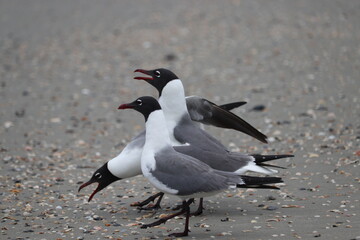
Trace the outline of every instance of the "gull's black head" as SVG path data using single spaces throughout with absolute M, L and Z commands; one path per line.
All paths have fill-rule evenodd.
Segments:
M 118 180 L 120 180 L 121 179 L 115 176 L 108 170 L 107 163 L 105 163 L 102 167 L 95 171 L 90 180 L 87 182 L 81 185 L 78 190 L 79 191 L 85 187 L 89 185 L 94 183 L 98 183 L 98 186 L 90 196 L 88 200 L 90 202 L 96 193 L 100 191 L 112 183 Z
M 149 83 L 157 89 L 159 93 L 159 96 L 161 96 L 162 91 L 164 87 L 165 87 L 167 83 L 178 78 L 174 73 L 167 69 L 162 68 L 158 68 L 160 69 L 148 70 L 138 69 L 133 72 L 139 72 L 144 74 L 148 76 L 140 76 L 134 77 L 134 79 L 139 80 L 144 80 Z
M 153 111 L 161 109 L 161 108 L 157 100 L 154 98 L 150 96 L 143 96 L 130 103 L 120 105 L 118 108 L 119 109 L 129 109 L 127 108 L 133 109 L 143 114 L 145 118 L 145 121 L 147 121 L 148 117 Z

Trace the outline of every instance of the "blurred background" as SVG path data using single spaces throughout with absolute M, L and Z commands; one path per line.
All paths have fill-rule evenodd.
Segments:
M 79 182 L 87 180 L 95 169 L 120 152 L 127 142 L 144 127 L 142 117 L 136 112 L 121 112 L 116 109 L 122 103 L 132 101 L 142 95 L 158 96 L 151 86 L 143 82 L 133 80 L 135 69 L 169 68 L 183 80 L 187 95 L 199 95 L 219 104 L 235 101 L 248 101 L 247 105 L 234 111 L 269 137 L 270 144 L 264 145 L 245 135 L 228 130 L 206 128 L 232 150 L 255 153 L 294 153 L 297 158 L 282 162 L 289 169 L 281 173 L 289 187 L 284 190 L 289 195 L 302 196 L 304 192 L 296 192 L 299 188 L 312 189 L 323 184 L 334 201 L 316 208 L 324 207 L 322 216 L 328 214 L 329 209 L 338 208 L 343 200 L 336 191 L 352 196 L 347 206 L 359 205 L 358 178 L 360 126 L 360 23 L 360 1 L 298 1 L 280 0 L 222 1 L 110 0 L 48 1 L 42 0 L 24 1 L 0 1 L 0 106 L 1 208 L 4 213 L 26 222 L 31 220 L 23 215 L 25 204 L 31 205 L 32 221 L 42 229 L 48 216 L 36 218 L 40 213 L 60 206 L 57 218 L 74 214 L 72 225 L 90 225 L 83 216 L 85 210 L 74 213 L 74 209 L 83 208 L 85 196 L 75 195 Z M 346 220 L 328 220 L 316 229 L 317 217 L 292 220 L 300 227 L 292 231 L 285 227 L 285 236 L 314 237 L 321 228 L 322 235 L 332 239 L 348 239 L 355 238 L 355 229 L 342 224 L 342 231 L 335 231 L 332 225 Z M 46 236 L 77 237 L 78 228 L 67 232 L 62 219 L 60 225 L 48 226 Z M 12 220 L 4 220 L 3 238 L 14 239 Z M 120 185 L 98 197 L 99 204 L 115 197 Z M 39 204 L 55 193 L 56 197 L 51 208 Z M 30 234 L 38 234 L 40 230 L 31 225 L 32 232 L 23 232 L 24 238 Z M 357 207 L 358 216 L 349 216 L 347 220 L 358 223 L 360 214 Z M 341 184 L 351 184 L 349 188 L 343 189 Z M 247 235 L 251 238 L 261 238 L 261 231 L 259 236 Z M 132 187 L 125 185 L 122 190 Z M 313 209 L 306 208 L 309 214 Z M 84 207 L 92 208 L 91 204 Z

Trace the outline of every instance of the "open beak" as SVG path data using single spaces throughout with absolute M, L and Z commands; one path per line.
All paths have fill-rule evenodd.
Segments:
M 88 202 L 90 202 L 96 193 L 101 190 L 100 187 L 100 183 L 98 186 L 90 196 L 88 200 Z M 91 183 L 96 183 L 92 181 L 89 181 L 83 184 L 79 187 L 78 192 L 79 192 L 84 188 L 87 186 L 93 184 Z
M 82 189 L 91 184 L 95 182 L 92 181 L 89 181 L 83 184 L 79 187 L 78 191 L 79 193 Z
M 134 79 L 139 80 L 143 80 L 147 81 L 150 80 L 154 80 L 154 79 L 151 74 L 150 71 L 145 70 L 141 69 L 137 69 L 133 72 L 139 72 L 148 76 L 138 76 L 134 77 Z

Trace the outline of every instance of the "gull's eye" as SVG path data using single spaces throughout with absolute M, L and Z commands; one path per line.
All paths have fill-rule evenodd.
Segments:
M 160 77 L 161 74 L 159 70 L 156 70 L 154 73 L 156 77 Z
M 137 99 L 136 102 L 140 107 L 142 104 L 142 100 L 141 99 Z
M 102 176 L 100 173 L 96 173 L 95 176 L 98 180 L 99 179 L 103 177 Z

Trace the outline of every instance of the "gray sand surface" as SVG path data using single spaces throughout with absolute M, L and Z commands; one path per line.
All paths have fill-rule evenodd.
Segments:
M 248 104 L 234 111 L 269 136 L 270 144 L 263 144 L 243 134 L 232 131 L 212 128 L 206 128 L 232 150 L 247 153 L 292 153 L 296 155 L 294 159 L 278 160 L 275 164 L 288 168 L 277 174 L 285 180 L 280 191 L 258 190 L 229 191 L 206 199 L 204 215 L 190 218 L 191 233 L 187 239 L 360 239 L 360 202 L 359 182 L 360 130 L 360 1 L 301 0 L 187 1 L 148 0 L 102 1 L 87 0 L 73 1 L 2 1 L 0 6 L 0 199 L 1 239 L 164 239 L 169 232 L 182 231 L 184 219 L 174 219 L 157 228 L 140 229 L 139 224 L 152 222 L 154 217 L 171 212 L 170 208 L 179 201 L 175 197 L 166 197 L 162 209 L 155 213 L 138 211 L 129 204 L 143 199 L 155 191 L 142 176 L 116 182 L 100 193 L 89 204 L 86 200 L 96 186 L 91 186 L 78 193 L 79 185 L 88 180 L 96 169 L 120 152 L 125 145 L 144 125 L 142 116 L 134 111 L 118 111 L 117 106 L 143 95 L 156 95 L 155 90 L 146 83 L 133 80 L 135 68 L 151 69 L 163 66 L 174 71 L 183 81 L 188 95 L 200 95 L 220 104 L 232 101 L 246 100 Z

